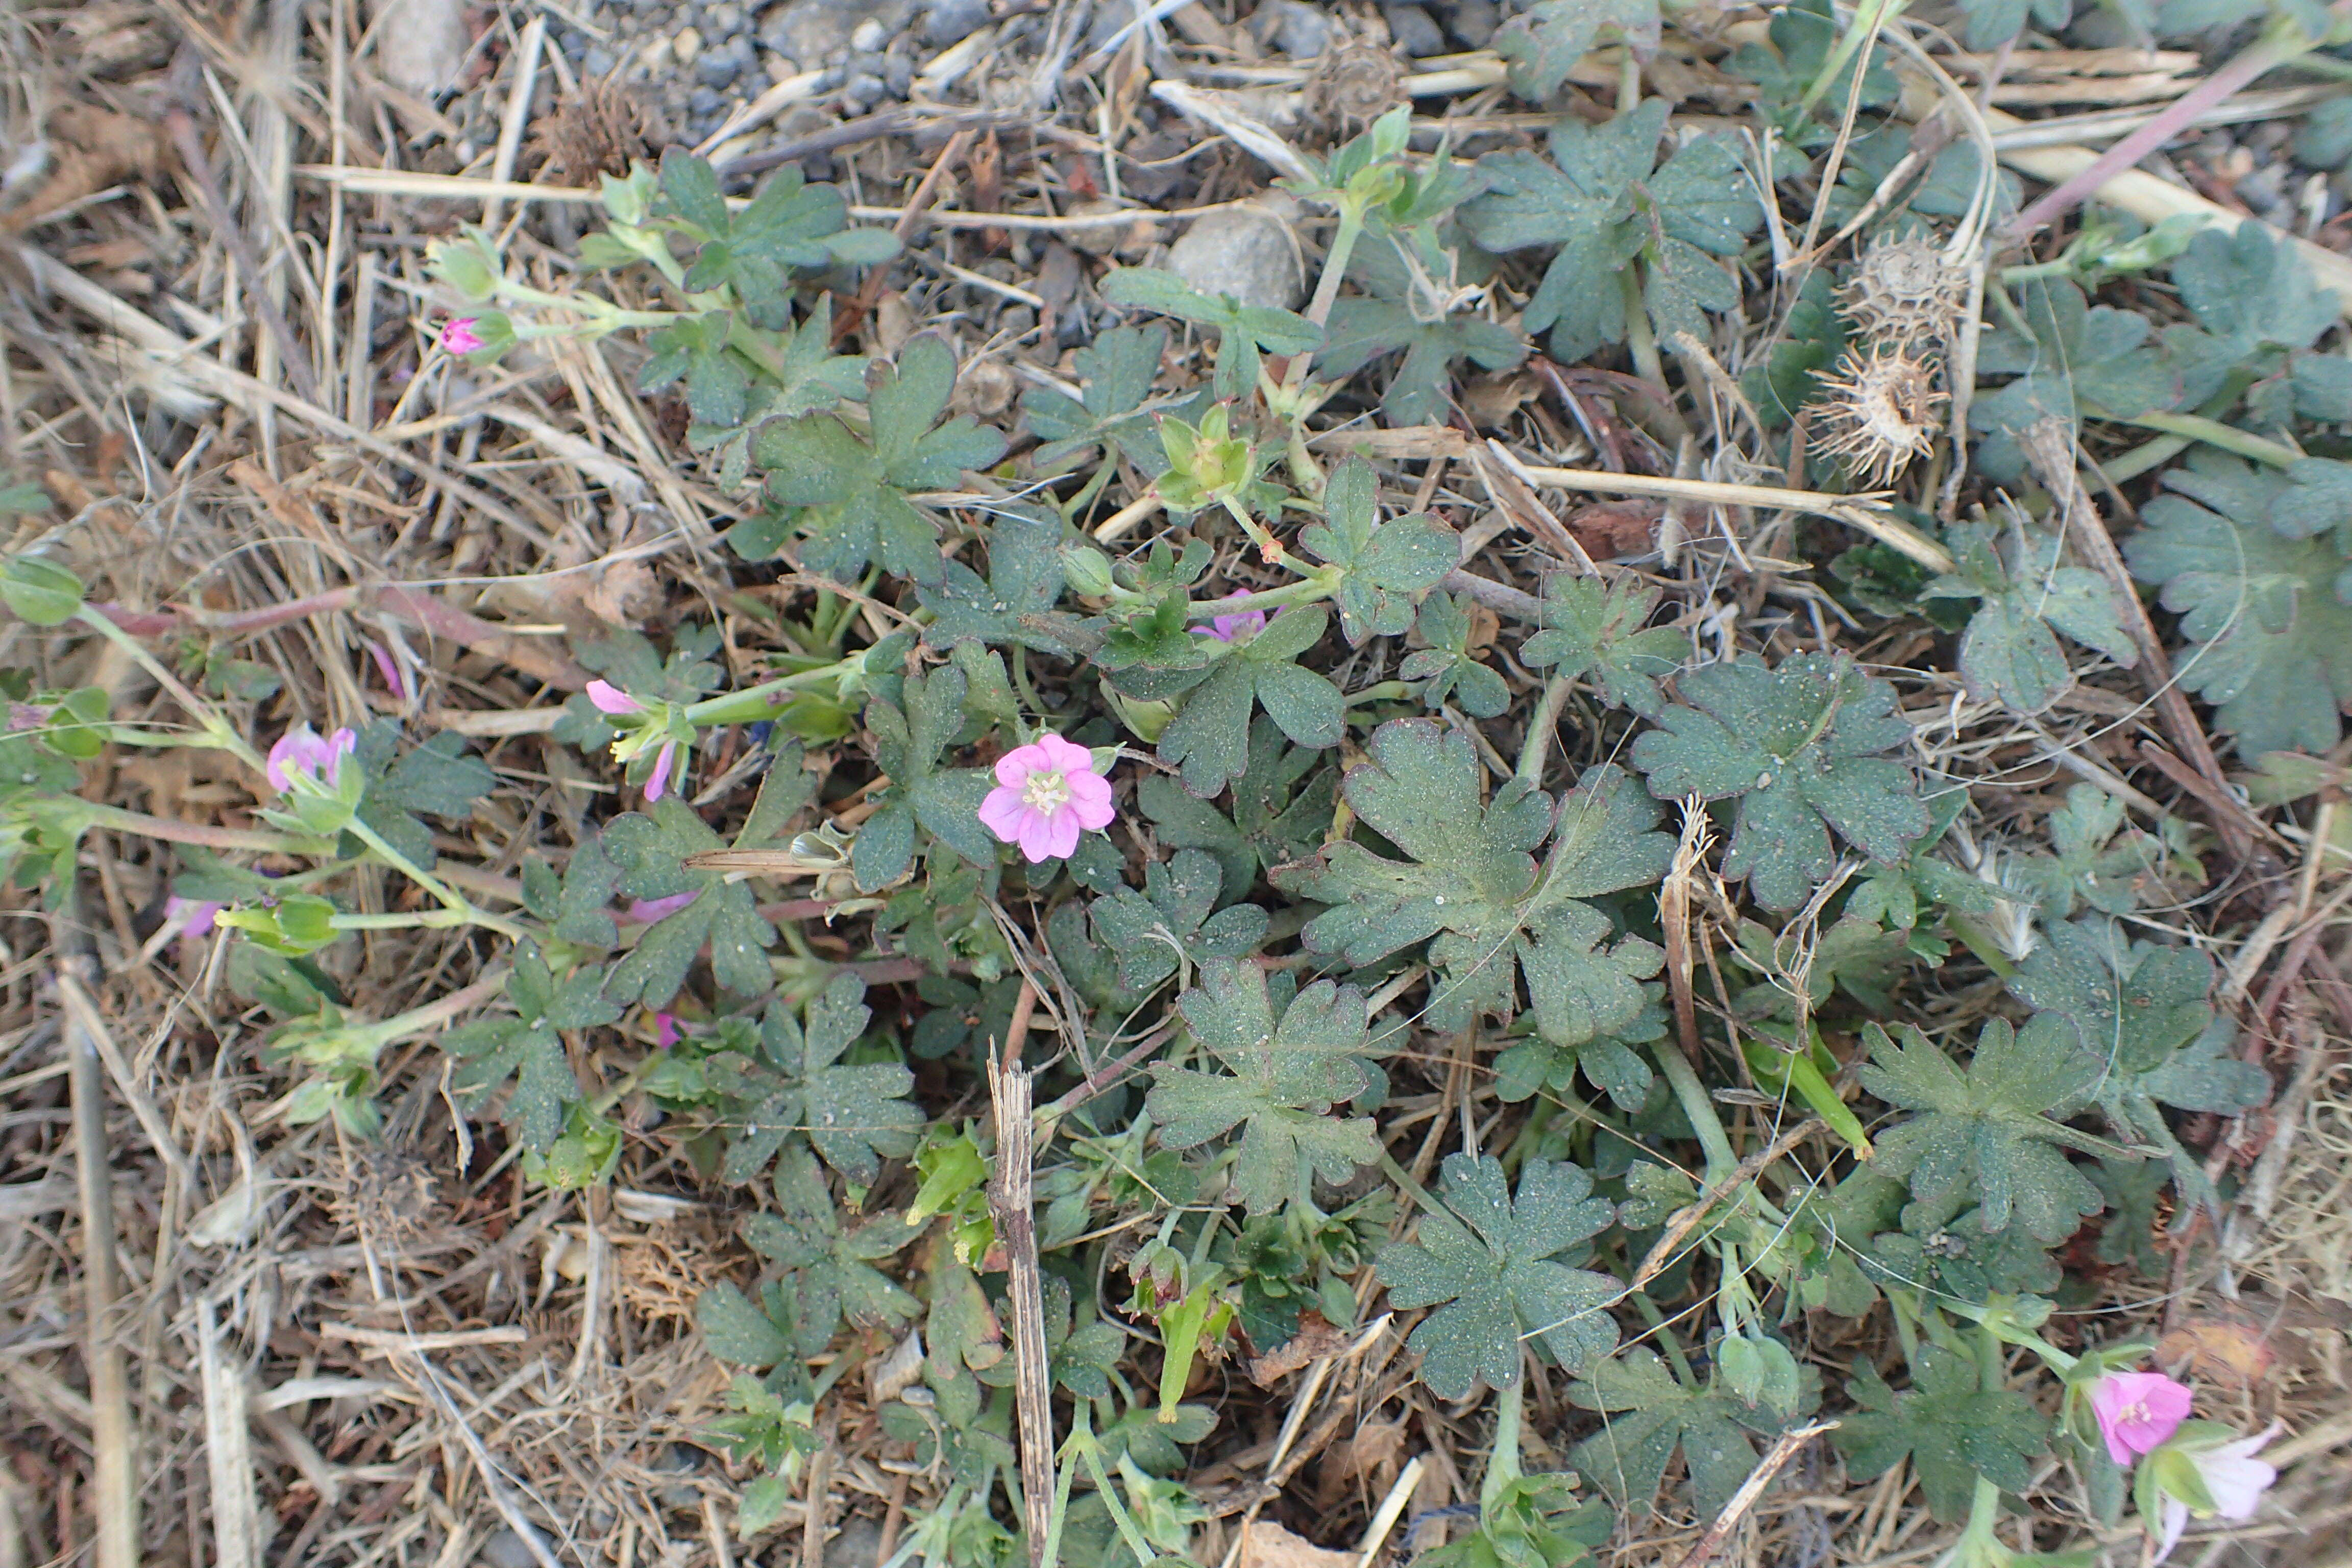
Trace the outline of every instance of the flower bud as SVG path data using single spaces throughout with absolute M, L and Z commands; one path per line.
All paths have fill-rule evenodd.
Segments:
M 1108 597 L 1113 593 L 1115 586 L 1111 559 L 1104 552 L 1088 545 L 1069 544 L 1062 552 L 1062 563 L 1066 581 L 1073 593 L 1088 597 Z

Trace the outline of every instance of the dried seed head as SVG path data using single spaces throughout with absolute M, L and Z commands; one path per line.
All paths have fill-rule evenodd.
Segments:
M 551 179 L 575 185 L 593 184 L 596 174 L 625 175 L 634 160 L 643 157 L 667 135 L 659 118 L 632 89 L 608 77 L 587 80 L 538 125 L 530 145 L 542 157 L 545 174 Z
M 1950 265 L 1928 237 L 1916 237 L 1900 240 L 1876 239 L 1863 255 L 1854 276 L 1839 292 L 1846 313 L 1865 342 L 1897 348 L 1937 345 L 1950 341 L 1966 300 L 1966 275 Z
M 1343 135 L 1370 124 L 1391 107 L 1404 100 L 1402 68 L 1393 49 L 1382 40 L 1358 37 L 1343 32 L 1329 44 L 1309 71 L 1305 87 L 1304 103 L 1309 120 Z
M 1875 486 L 1888 483 L 1916 458 L 1927 453 L 1940 426 L 1936 416 L 1947 395 L 1936 385 L 1932 365 L 1898 350 L 1848 351 L 1834 374 L 1820 378 L 1824 397 L 1809 408 L 1817 451 L 1849 463 L 1858 479 Z

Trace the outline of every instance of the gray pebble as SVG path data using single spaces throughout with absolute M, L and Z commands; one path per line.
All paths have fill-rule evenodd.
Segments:
M 886 37 L 904 24 L 912 10 L 912 0 L 787 0 L 765 13 L 757 30 L 760 44 L 793 60 L 803 71 L 822 68 L 847 52 L 852 36 L 863 22 L 878 22 Z
M 588 41 L 585 34 L 576 29 L 565 28 L 558 32 L 558 44 L 565 58 L 577 61 L 586 50 Z
M 1257 12 L 1258 24 L 1270 34 L 1272 43 L 1286 56 L 1295 60 L 1308 60 L 1321 56 L 1328 42 L 1329 22 L 1322 8 L 1295 0 L 1269 0 Z
M 704 27 L 706 35 L 719 37 L 730 37 L 740 32 L 744 26 L 744 15 L 742 7 L 730 0 L 722 1 L 706 7 Z
M 722 109 L 725 101 L 721 94 L 712 87 L 706 85 L 694 88 L 687 101 L 688 111 L 699 121 L 716 116 Z
M 868 16 L 858 23 L 851 34 L 849 42 L 854 52 L 860 54 L 878 54 L 888 37 L 888 30 L 876 18 Z
M 843 89 L 845 99 L 855 100 L 862 106 L 869 107 L 882 98 L 886 90 L 886 85 L 880 77 L 869 73 L 858 72 L 849 75 Z
M 894 53 L 887 58 L 884 71 L 884 80 L 887 95 L 894 100 L 905 100 L 909 93 L 916 68 L 914 60 L 908 55 Z
M 695 68 L 697 79 L 705 88 L 716 89 L 726 88 L 735 80 L 746 63 L 731 49 L 709 51 L 698 58 Z
M 510 1529 L 502 1529 L 489 1535 L 482 1544 L 477 1561 L 484 1568 L 537 1568 L 538 1560 L 521 1536 Z
M 1500 21 L 1495 0 L 1458 0 L 1449 21 L 1452 32 L 1466 49 L 1486 48 Z
M 924 42 L 936 48 L 941 48 L 959 42 L 988 22 L 992 15 L 987 0 L 927 0 L 922 27 Z
M 1208 296 L 1230 295 L 1244 306 L 1291 309 L 1305 292 L 1305 273 L 1293 226 L 1297 220 L 1297 206 L 1286 196 L 1275 195 L 1251 206 L 1214 213 L 1196 222 L 1168 253 L 1165 267 L 1191 288 Z
M 1428 11 L 1420 5 L 1406 5 L 1385 6 L 1382 13 L 1393 39 L 1410 58 L 1420 58 L 1441 55 L 1447 51 L 1444 34 Z
M 881 1535 L 878 1522 L 862 1516 L 853 1516 L 843 1522 L 837 1534 L 825 1544 L 824 1556 L 828 1568 L 876 1568 L 881 1560 Z
M 581 61 L 583 70 L 589 76 L 600 78 L 610 74 L 615 68 L 617 61 L 610 50 L 600 45 L 589 47 Z

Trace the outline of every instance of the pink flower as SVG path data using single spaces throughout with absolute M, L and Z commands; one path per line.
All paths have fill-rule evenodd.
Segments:
M 644 795 L 648 805 L 658 801 L 666 792 L 676 760 L 677 748 L 676 741 L 665 741 L 660 747 L 652 770 L 646 781 Z
M 682 1037 L 675 1015 L 667 1012 L 658 1012 L 654 1015 L 657 1031 L 657 1046 L 666 1048 L 677 1045 Z
M 166 926 L 176 926 L 178 937 L 183 941 L 194 941 L 210 934 L 215 928 L 215 917 L 227 907 L 223 902 L 184 899 L 175 895 L 168 897 L 164 913 Z
M 391 691 L 405 701 L 414 701 L 415 691 L 404 669 L 395 654 L 383 643 L 371 641 L 366 646 Z
M 443 326 L 437 342 L 441 350 L 453 354 L 471 353 L 485 347 L 487 342 L 474 331 L 478 318 L 468 317 L 452 319 Z
M 1105 829 L 1116 815 L 1108 781 L 1093 772 L 1090 752 L 1057 735 L 1049 733 L 1001 757 L 995 767 L 999 786 L 987 795 L 977 813 L 980 821 L 1002 842 L 1018 845 L 1029 864 L 1071 856 L 1082 832 Z
M 2128 1469 L 2138 1458 L 2169 1440 L 2191 1410 L 2192 1392 L 2186 1384 L 2159 1373 L 2105 1373 L 2092 1389 L 2089 1400 L 2112 1460 L 2118 1466 Z
M 651 924 L 691 904 L 700 896 L 700 889 L 686 892 L 653 899 L 635 899 L 627 905 L 622 918 L 632 923 Z
M 1268 618 L 1268 611 L 1252 610 L 1234 614 L 1215 616 L 1208 625 L 1191 627 L 1192 634 L 1209 637 L 1233 643 L 1244 632 L 1254 636 L 1264 629 Z M 1249 590 L 1237 589 L 1223 597 L 1230 599 L 1250 597 Z
M 2260 1434 L 2207 1447 L 2186 1447 L 2178 1451 L 2192 1462 L 2213 1505 L 2211 1512 L 2228 1521 L 2242 1521 L 2253 1517 L 2262 1497 L 2278 1478 L 2275 1467 L 2251 1457 L 2276 1436 L 2279 1428 L 2275 1426 Z M 2160 1563 L 2169 1554 L 2186 1529 L 2191 1512 L 2206 1513 L 2168 1492 L 2163 1494 L 2159 1543 L 2155 1561 Z
M 596 708 L 605 714 L 618 716 L 641 712 L 644 705 L 603 679 L 594 679 L 586 684 L 585 692 Z
M 321 738 L 306 723 L 280 737 L 268 754 L 266 770 L 271 784 L 282 794 L 292 789 L 297 777 L 310 778 L 332 788 L 340 773 L 341 759 L 355 751 L 356 732 L 348 727 L 336 730 L 329 737 Z

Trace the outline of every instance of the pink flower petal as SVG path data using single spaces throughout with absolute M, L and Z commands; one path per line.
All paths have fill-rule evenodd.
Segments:
M 611 715 L 624 715 L 643 711 L 642 704 L 603 679 L 594 679 L 586 684 L 585 693 L 599 710 Z
M 2251 1457 L 2276 1436 L 2276 1426 L 2262 1434 L 2222 1445 L 2195 1457 L 2198 1468 L 2221 1517 L 2240 1521 L 2253 1517 L 2262 1497 L 2278 1479 L 2275 1467 Z
M 645 799 L 650 805 L 659 800 L 666 792 L 676 758 L 677 745 L 675 742 L 665 742 L 657 752 L 652 772 L 646 780 Z
M 474 330 L 479 318 L 454 318 L 444 325 L 438 338 L 439 346 L 446 352 L 459 354 L 473 353 L 485 346 L 484 342 Z
M 1062 815 L 1077 827 L 1090 832 L 1106 828 L 1116 817 L 1116 808 L 1108 799 L 1095 801 L 1075 797 Z
M 632 900 L 624 911 L 623 919 L 633 923 L 651 924 L 690 905 L 701 896 L 701 889 L 653 899 L 636 899 Z
M 1055 825 L 1053 819 L 1032 808 L 1024 808 L 1018 833 L 1018 844 L 1026 860 L 1034 865 L 1055 857 L 1053 848 Z
M 2159 1373 L 2106 1373 L 2092 1389 L 2091 1405 L 2111 1458 L 2117 1466 L 2129 1468 L 2138 1456 L 2147 1454 L 2168 1440 L 2189 1414 L 2193 1403 L 2192 1391 L 2185 1384 Z
M 1021 819 L 1028 809 L 1024 805 L 1020 782 L 992 789 L 985 797 L 977 813 L 980 821 L 999 841 L 1009 844 L 1018 842 Z
M 2168 1495 L 2163 1498 L 2161 1505 L 2160 1539 L 2153 1559 L 2154 1563 L 2160 1563 L 2168 1558 L 2184 1532 L 2189 1518 L 2188 1505 Z
M 1054 858 L 1066 858 L 1074 853 L 1082 833 L 1080 822 L 1076 812 L 1065 810 L 1055 815 L 1047 823 L 1046 848 L 1048 857 Z
M 1003 754 L 995 764 L 994 773 L 1000 785 L 1017 788 L 1024 783 L 1032 772 L 1040 771 L 1042 765 L 1035 757 L 1036 747 L 1024 746 Z
M 1073 771 L 1065 773 L 1066 786 L 1074 801 L 1108 804 L 1112 798 L 1112 787 L 1108 780 L 1091 772 Z
M 1040 736 L 1034 748 L 1045 754 L 1044 770 L 1070 773 L 1091 771 L 1091 754 L 1087 748 L 1076 744 L 1056 734 L 1047 733 Z

